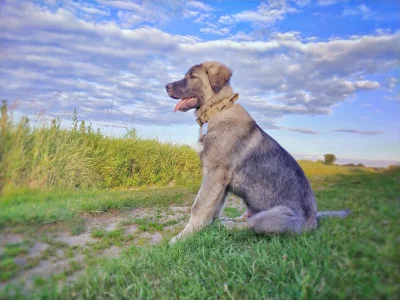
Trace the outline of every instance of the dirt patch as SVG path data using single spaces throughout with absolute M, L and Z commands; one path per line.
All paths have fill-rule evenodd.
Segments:
M 83 215 L 84 223 L 84 232 L 78 235 L 72 235 L 63 227 L 42 227 L 36 234 L 28 235 L 6 232 L 0 232 L 0 255 L 4 256 L 7 245 L 20 243 L 27 245 L 28 249 L 12 258 L 19 269 L 15 275 L 7 281 L 0 282 L 0 290 L 10 283 L 16 284 L 29 295 L 29 291 L 34 287 L 36 278 L 48 278 L 54 275 L 62 275 L 66 282 L 72 281 L 78 274 L 82 273 L 85 266 L 85 261 L 89 258 L 84 253 L 89 253 L 111 258 L 118 257 L 124 248 L 134 245 L 138 246 L 145 245 L 154 245 L 159 243 L 163 240 L 163 236 L 171 237 L 182 229 L 190 218 L 191 206 L 170 206 L 166 208 L 138 208 L 124 213 L 107 213 L 95 215 Z M 119 237 L 122 242 L 109 245 L 105 248 L 95 248 L 97 244 L 101 243 L 103 237 L 108 238 L 119 229 L 123 229 L 123 235 Z M 240 198 L 230 195 L 227 200 L 226 206 L 244 210 L 244 206 Z M 102 229 L 104 235 L 96 238 L 92 237 L 92 231 Z M 147 221 L 148 227 L 140 226 L 140 221 Z
M 115 257 L 119 256 L 122 251 L 123 250 L 119 247 L 115 246 L 111 246 L 111 247 L 103 251 L 103 255 L 107 257 Z
M 0 236 L 0 246 L 4 246 L 8 244 L 14 244 L 23 242 L 24 238 L 25 237 L 21 234 L 19 234 L 8 232 L 3 233 Z
M 49 248 L 49 245 L 41 242 L 36 242 L 33 247 L 29 249 L 28 256 L 31 258 L 35 258 L 41 256 L 44 251 Z
M 97 228 L 102 228 L 108 232 L 111 231 L 115 230 L 120 222 L 125 219 L 124 215 L 122 214 L 118 214 L 112 213 L 114 214 L 105 213 L 107 214 L 92 215 L 94 216 L 87 215 L 89 216 L 84 216 L 85 224 L 85 231 L 90 232 L 91 232 L 92 229 Z
M 79 235 L 73 236 L 67 233 L 63 232 L 64 233 L 59 233 L 54 236 L 54 238 L 56 241 L 64 243 L 71 247 L 78 246 L 86 246 L 87 244 L 94 243 L 97 241 L 91 237 L 90 233 L 83 233 Z
M 149 242 L 147 243 L 153 244 L 151 245 L 157 244 L 162 241 L 163 237 L 161 233 L 160 232 L 148 233 L 150 232 L 145 232 L 141 234 L 140 233 L 139 239 L 138 237 L 137 241 L 145 240 Z M 138 243 L 136 244 L 140 245 L 140 243 Z

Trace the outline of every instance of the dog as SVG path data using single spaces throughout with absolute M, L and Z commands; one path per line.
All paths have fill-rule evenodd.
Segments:
M 260 128 L 246 110 L 239 104 L 235 103 L 239 96 L 233 92 L 229 82 L 233 72 L 226 65 L 213 61 L 208 61 L 190 68 L 183 79 L 166 85 L 167 94 L 172 98 L 181 100 L 176 104 L 175 109 L 184 112 L 192 109 L 196 110 L 196 119 L 200 127 L 199 143 L 202 147 L 200 154 L 203 176 L 202 184 L 192 207 L 190 220 L 182 231 L 170 241 L 171 244 L 210 224 L 219 217 L 228 193 L 232 193 L 242 198 L 247 210 L 241 217 L 235 219 L 219 218 L 227 229 L 240 229 L 247 228 L 260 234 L 300 233 L 316 229 L 318 224 L 318 217 L 327 216 L 345 217 L 350 211 L 317 212 L 316 200 L 310 185 L 302 169 L 293 157 L 270 136 Z M 203 129 L 207 126 L 207 132 Z

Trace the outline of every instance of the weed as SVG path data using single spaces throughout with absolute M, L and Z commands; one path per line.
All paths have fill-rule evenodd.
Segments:
M 135 219 L 135 224 L 137 224 L 138 225 L 140 230 L 145 231 L 155 232 L 156 231 L 162 231 L 163 229 L 163 224 L 153 221 L 153 219 L 147 218 L 137 218 L 139 219 Z
M 225 207 L 224 210 L 225 215 L 229 218 L 235 218 L 241 216 L 243 213 L 243 211 L 238 211 L 240 210 L 234 207 Z
M 101 238 L 105 236 L 106 235 L 106 231 L 104 229 L 96 228 L 91 231 L 91 236 L 95 238 Z
M 8 280 L 16 274 L 18 270 L 18 265 L 15 263 L 13 258 L 5 258 L 0 261 L 0 281 L 6 281 Z
M 28 253 L 29 247 L 27 243 L 16 243 L 12 244 L 7 244 L 4 250 L 4 256 L 7 257 L 15 257 L 19 255 Z

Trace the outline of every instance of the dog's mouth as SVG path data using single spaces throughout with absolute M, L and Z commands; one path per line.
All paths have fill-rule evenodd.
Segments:
M 176 105 L 174 111 L 175 112 L 178 110 L 184 112 L 197 107 L 198 105 L 198 99 L 195 97 L 187 97 L 189 98 L 184 98 L 179 101 Z

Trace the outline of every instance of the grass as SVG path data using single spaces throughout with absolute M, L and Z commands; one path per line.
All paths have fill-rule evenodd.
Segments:
M 201 167 L 199 158 L 196 152 L 188 146 L 179 146 L 169 143 L 161 143 L 155 139 L 141 139 L 134 128 L 127 128 L 126 135 L 122 137 L 112 137 L 106 136 L 99 131 L 94 131 L 91 125 L 86 124 L 84 120 L 78 120 L 78 115 L 74 112 L 70 128 L 62 126 L 59 119 L 52 120 L 51 124 L 41 124 L 36 120 L 33 125 L 27 117 L 22 117 L 18 123 L 14 122 L 12 114 L 7 107 L 7 102 L 2 103 L 0 115 L 0 192 L 4 194 L 22 189 L 109 188 L 134 188 L 154 186 L 162 187 L 167 186 L 179 186 L 198 185 L 201 180 Z M 364 168 L 346 167 L 334 165 L 330 166 L 309 161 L 299 161 L 307 176 L 315 176 L 341 174 L 351 174 L 357 172 L 374 172 L 373 168 Z
M 243 211 L 239 211 L 237 208 L 233 207 L 226 207 L 224 208 L 224 212 L 226 216 L 226 217 L 230 218 L 234 218 L 239 217 L 243 214 Z
M 391 298 L 400 293 L 398 283 L 400 279 L 398 245 L 399 232 L 398 221 L 400 210 L 398 201 L 400 173 L 400 172 L 381 175 L 357 175 L 349 177 L 343 177 L 331 187 L 316 193 L 320 209 L 350 208 L 354 214 L 344 220 L 332 219 L 324 220 L 317 231 L 297 236 L 277 236 L 261 237 L 246 231 L 230 232 L 216 224 L 186 240 L 171 247 L 165 244 L 151 249 L 132 247 L 116 260 L 104 260 L 91 266 L 84 277 L 64 291 L 66 296 L 79 295 L 84 298 L 95 299 L 109 296 L 128 299 L 137 298 L 155 298 L 166 299 L 178 297 L 182 299 L 225 298 L 246 298 L 251 299 L 272 298 Z
M 399 245 L 400 228 L 398 223 L 400 212 L 399 198 L 400 192 L 400 170 L 393 170 L 389 172 L 372 173 L 357 173 L 327 177 L 323 180 L 310 178 L 317 198 L 319 210 L 351 209 L 353 213 L 346 219 L 324 219 L 316 231 L 297 236 L 291 235 L 261 237 L 248 231 L 228 231 L 216 222 L 210 227 L 171 247 L 165 242 L 153 247 L 129 246 L 119 257 L 112 259 L 89 255 L 86 261 L 88 267 L 77 281 L 62 286 L 57 283 L 65 281 L 66 276 L 41 279 L 33 291 L 32 298 L 68 299 L 73 298 L 98 299 L 105 298 L 132 299 L 169 299 L 173 298 L 188 299 L 220 298 L 224 299 L 297 298 L 301 299 L 352 298 L 366 299 L 395 298 L 400 294 Z M 192 191 L 169 188 L 170 197 L 166 196 L 159 206 L 141 200 L 145 191 L 131 191 L 132 206 L 128 205 L 128 199 L 119 209 L 141 205 L 157 208 L 165 208 L 170 203 L 173 194 L 190 196 Z M 92 236 L 100 239 L 103 247 L 125 243 L 121 227 L 111 232 L 93 231 Z M 81 204 L 76 205 L 73 199 L 91 199 L 85 194 L 65 194 L 59 197 L 59 202 L 76 214 L 83 212 Z M 11 257 L 3 262 L 1 276 L 10 276 L 16 271 Z M 125 199 L 126 195 L 120 191 L 109 191 L 110 196 L 104 191 L 99 196 L 110 197 L 117 195 Z M 132 222 L 139 222 L 151 228 L 152 219 L 133 219 Z M 33 197 L 19 203 L 28 205 L 41 199 Z M 157 198 L 158 192 L 151 189 L 148 193 Z M 239 211 L 227 210 L 233 218 Z M 189 204 L 182 197 L 178 202 Z
M 0 262 L 0 282 L 3 281 L 5 281 L 11 278 L 16 274 L 18 270 L 18 266 L 14 261 L 12 258 L 2 258 Z
M 366 167 L 349 167 L 338 165 L 333 164 L 331 165 L 327 165 L 320 161 L 315 162 L 308 160 L 300 160 L 298 162 L 308 177 L 322 176 L 326 178 L 326 176 L 342 174 L 350 175 L 360 173 L 372 173 L 376 172 L 376 168 Z
M 0 228 L 6 226 L 33 225 L 44 225 L 59 222 L 67 223 L 72 233 L 77 234 L 82 231 L 83 225 L 79 214 L 86 213 L 90 213 L 94 214 L 112 211 L 120 211 L 142 207 L 166 207 L 171 204 L 178 205 L 186 205 L 190 204 L 195 194 L 193 188 L 179 188 L 169 187 L 146 190 L 139 190 L 135 191 L 125 190 L 102 190 L 84 191 L 80 190 L 70 191 L 53 190 L 45 191 L 33 191 L 25 190 L 8 193 L 0 197 Z
M 0 117 L 0 190 L 5 192 L 19 188 L 86 188 L 90 187 L 99 188 L 155 186 L 180 185 L 200 182 L 201 177 L 200 161 L 195 151 L 188 146 L 178 146 L 171 144 L 161 143 L 155 139 L 142 139 L 137 136 L 135 129 L 128 128 L 125 137 L 109 137 L 104 135 L 99 131 L 95 132 L 91 125 L 87 125 L 84 120 L 79 121 L 76 111 L 73 116 L 71 128 L 67 129 L 63 128 L 59 119 L 55 119 L 48 125 L 35 121 L 33 126 L 28 118 L 24 117 L 17 123 L 13 121 L 12 113 L 7 109 L 7 102 L 2 103 Z
M 9 244 L 5 246 L 4 252 L 3 256 L 8 257 L 15 257 L 21 254 L 25 254 L 28 253 L 29 248 L 27 244 L 23 243 L 15 243 L 13 244 Z
M 138 225 L 140 230 L 145 231 L 155 232 L 158 231 L 162 231 L 164 226 L 156 221 L 150 218 L 138 218 L 134 220 L 134 223 Z

